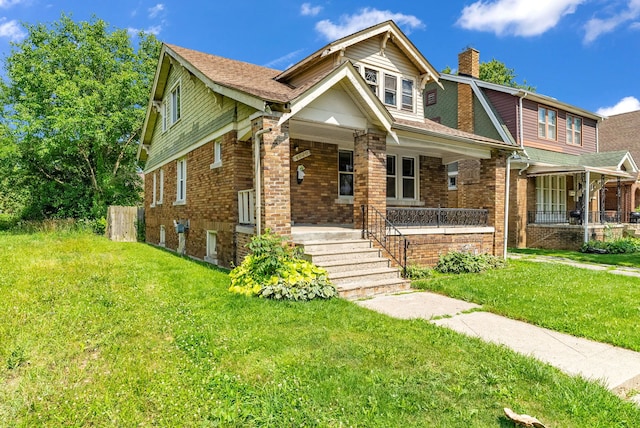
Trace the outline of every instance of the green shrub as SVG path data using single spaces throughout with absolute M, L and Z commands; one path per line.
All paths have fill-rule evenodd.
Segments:
M 252 252 L 244 260 L 241 265 L 234 268 L 229 274 L 231 281 L 230 291 L 235 293 L 279 300 L 311 300 L 317 298 L 329 298 L 337 296 L 337 290 L 329 281 L 327 272 L 308 261 L 301 259 L 298 250 L 284 243 L 282 238 L 267 231 L 264 235 L 254 237 L 248 247 Z
M 450 252 L 444 255 L 441 255 L 437 264 L 434 269 L 441 273 L 452 273 L 456 274 L 465 273 L 476 273 L 485 271 L 490 269 L 503 268 L 507 263 L 501 258 L 488 254 L 481 254 L 475 255 L 468 252 Z
M 620 254 L 626 254 L 640 252 L 640 239 L 628 237 L 605 241 L 591 240 L 588 242 L 583 244 L 580 251 L 584 253 Z
M 406 275 L 408 279 L 414 280 L 425 279 L 429 278 L 432 274 L 432 269 L 428 267 L 417 265 L 419 264 L 409 264 L 406 269 Z

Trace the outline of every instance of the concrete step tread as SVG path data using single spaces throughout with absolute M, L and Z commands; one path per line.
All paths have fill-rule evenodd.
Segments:
M 316 256 L 337 255 L 341 255 L 374 253 L 379 254 L 380 250 L 376 248 L 360 248 L 356 249 L 334 249 L 326 251 L 316 251 L 318 250 L 305 251 L 305 254 Z
M 363 264 L 380 263 L 382 262 L 389 263 L 389 260 L 383 257 L 377 256 L 379 257 L 374 257 L 362 259 L 352 260 L 333 260 L 319 263 L 318 266 L 325 268 L 339 267 L 346 266 L 352 266 L 356 267 Z
M 410 287 L 410 281 L 402 278 L 398 278 L 396 279 L 389 279 L 383 280 L 371 281 L 364 283 L 349 283 L 341 284 L 336 286 L 339 292 L 344 291 L 360 289 L 374 288 L 386 286 L 390 287 L 393 286 L 401 286 Z
M 365 277 L 373 275 L 385 274 L 390 273 L 398 273 L 398 277 L 400 277 L 400 273 L 399 269 L 390 267 L 381 267 L 383 268 L 365 269 L 354 270 L 343 272 L 337 272 L 330 275 L 330 279 L 336 280 L 354 277 Z
M 339 239 L 335 240 L 313 240 L 298 242 L 293 242 L 296 244 L 305 245 L 303 246 L 310 245 L 324 245 L 345 244 L 353 244 L 351 243 L 360 244 L 365 243 L 369 245 L 371 244 L 371 241 L 363 239 Z

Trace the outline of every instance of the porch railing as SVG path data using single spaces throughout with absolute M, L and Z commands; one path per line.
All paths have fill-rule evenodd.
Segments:
M 583 224 L 585 217 L 583 210 L 571 210 L 569 211 L 529 211 L 527 214 L 527 224 Z M 630 214 L 626 215 L 615 210 L 605 210 L 603 211 L 590 211 L 588 214 L 588 222 L 591 224 L 600 224 L 630 222 L 633 221 Z
M 387 220 L 397 226 L 422 227 L 447 227 L 470 226 L 488 226 L 488 210 L 484 209 L 433 208 L 387 208 Z
M 252 188 L 247 190 L 239 191 L 238 194 L 238 207 L 239 223 L 242 224 L 252 225 L 255 224 L 255 192 Z
M 379 243 L 390 256 L 402 269 L 403 276 L 406 277 L 407 271 L 407 255 L 409 242 L 403 234 L 379 211 L 375 207 L 368 205 L 361 205 L 362 217 L 362 237 L 372 239 Z

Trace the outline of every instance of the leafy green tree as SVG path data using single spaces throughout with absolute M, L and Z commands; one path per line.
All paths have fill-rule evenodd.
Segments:
M 527 85 L 526 79 L 522 84 L 516 83 L 516 77 L 515 70 L 507 67 L 504 63 L 493 58 L 491 61 L 485 62 L 481 62 L 479 66 L 479 79 L 484 81 L 535 92 L 535 87 Z M 445 74 L 452 74 L 452 69 L 448 66 L 441 71 Z
M 110 28 L 107 23 L 94 17 L 90 22 L 74 22 L 71 17 L 63 14 L 59 20 L 51 24 L 24 25 L 29 35 L 21 42 L 15 43 L 5 62 L 6 75 L 0 84 L 0 92 L 4 107 L 0 115 L 1 125 L 8 135 L 0 140 L 0 153 L 4 153 L 4 163 L 11 166 L 12 183 L 29 193 L 29 203 L 25 213 L 26 218 L 98 218 L 106 215 L 106 206 L 114 204 L 134 204 L 140 201 L 141 189 L 135 155 L 159 51 L 159 43 L 153 35 L 141 33 L 136 36 L 137 47 L 126 30 Z

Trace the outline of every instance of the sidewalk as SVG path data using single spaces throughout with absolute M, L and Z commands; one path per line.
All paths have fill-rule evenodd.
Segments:
M 403 294 L 378 296 L 369 300 L 355 301 L 358 305 L 401 319 L 422 318 L 441 326 L 490 342 L 503 345 L 517 352 L 534 357 L 557 368 L 570 375 L 579 375 L 588 379 L 600 381 L 613 392 L 640 405 L 640 393 L 628 398 L 629 393 L 640 390 L 640 353 L 614 346 L 572 336 L 482 311 L 479 305 L 428 292 L 417 292 Z
M 536 262 L 542 262 L 563 264 L 577 267 L 587 269 L 599 271 L 608 271 L 609 273 L 636 277 L 640 277 L 640 268 L 601 264 L 597 264 L 584 262 L 580 262 L 561 257 L 548 256 L 513 253 L 509 253 L 507 258 L 520 259 Z

